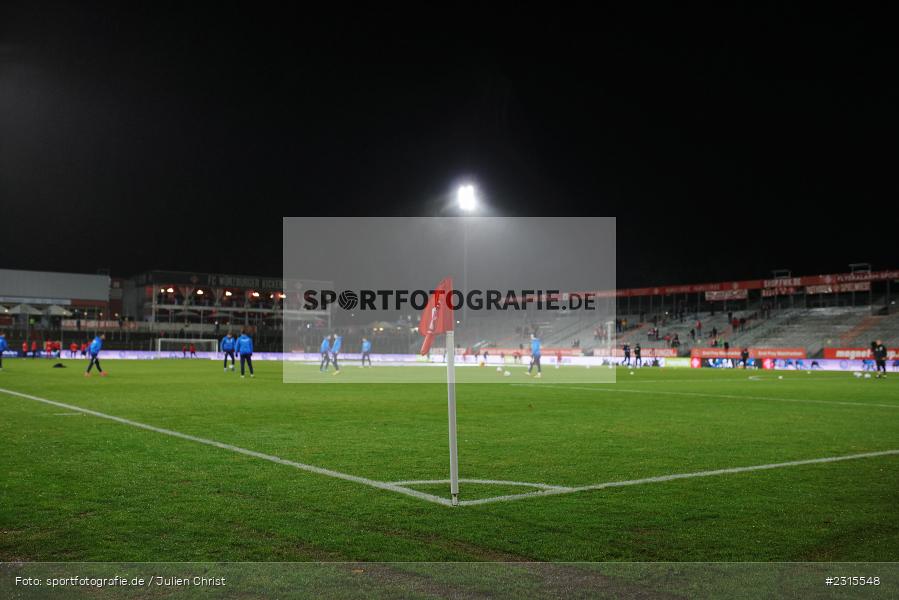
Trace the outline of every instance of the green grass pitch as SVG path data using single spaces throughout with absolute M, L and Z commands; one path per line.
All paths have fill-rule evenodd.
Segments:
M 455 507 L 311 472 L 0 392 L 0 561 L 295 561 L 318 560 L 417 561 L 895 561 L 899 555 L 899 454 L 685 479 Z M 461 477 L 575 487 L 650 477 L 899 449 L 899 379 L 857 379 L 846 373 L 764 372 L 659 369 L 619 370 L 617 384 L 565 384 L 575 368 L 546 369 L 540 382 L 526 378 L 522 371 L 457 388 Z M 280 363 L 259 362 L 255 379 L 242 379 L 211 361 L 104 361 L 110 377 L 82 377 L 82 361 L 64 361 L 68 369 L 52 369 L 50 360 L 5 360 L 0 387 L 302 463 L 382 482 L 447 479 L 446 386 L 435 384 L 283 384 Z M 505 483 L 461 485 L 463 501 L 534 491 Z M 447 498 L 447 484 L 410 485 L 412 489 Z

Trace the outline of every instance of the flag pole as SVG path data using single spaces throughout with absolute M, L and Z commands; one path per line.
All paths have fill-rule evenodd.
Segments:
M 452 506 L 458 506 L 459 488 L 458 459 L 456 417 L 455 379 L 454 364 L 454 332 L 451 330 L 446 332 L 447 389 L 448 393 L 449 448 L 450 452 L 450 479 L 452 502 Z

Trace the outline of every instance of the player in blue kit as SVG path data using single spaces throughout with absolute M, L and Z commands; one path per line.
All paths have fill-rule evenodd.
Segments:
M 84 376 L 89 378 L 93 366 L 96 366 L 101 376 L 106 376 L 106 372 L 101 369 L 98 356 L 102 348 L 103 340 L 105 340 L 105 334 L 100 334 L 94 338 L 88 349 L 90 358 L 88 366 Z
M 228 359 L 230 356 L 231 362 L 231 370 L 234 371 L 235 367 L 235 353 L 234 353 L 236 341 L 231 332 L 228 332 L 226 336 L 221 339 L 220 348 L 224 355 L 224 371 L 228 372 Z
M 370 368 L 372 365 L 370 355 L 372 345 L 368 339 L 364 338 L 362 340 L 361 351 L 362 357 L 360 366 L 364 368 L 366 360 L 367 360 Z
M 241 378 L 245 378 L 245 364 L 249 369 L 250 377 L 254 378 L 254 372 L 252 363 L 253 343 L 252 338 L 248 335 L 245 329 L 236 340 L 236 352 L 240 355 L 241 374 Z
M 320 371 L 322 372 L 326 371 L 330 363 L 330 339 L 327 335 L 326 337 L 324 337 L 320 347 L 321 358 Z
M 0 332 L 0 370 L 1 372 L 3 367 L 2 362 L 3 353 L 8 349 L 8 343 L 5 336 L 5 333 Z
M 338 355 L 340 351 L 342 343 L 342 336 L 338 335 L 334 335 L 334 341 L 331 346 L 331 359 L 335 367 L 335 371 L 332 375 L 336 375 L 340 373 L 340 370 L 338 360 Z
M 535 365 L 537 368 L 537 378 L 542 378 L 542 373 L 540 360 L 541 356 L 541 340 L 532 334 L 531 337 L 531 362 L 527 374 L 530 375 Z

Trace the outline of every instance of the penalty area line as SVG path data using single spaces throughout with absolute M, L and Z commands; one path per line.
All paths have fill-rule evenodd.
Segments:
M 145 430 L 222 449 L 317 474 L 343 480 L 405 495 L 441 505 L 452 506 L 451 500 L 398 485 L 357 476 L 290 460 L 217 441 L 154 426 L 92 410 L 12 390 L 0 388 L 0 392 L 13 396 L 58 407 Z

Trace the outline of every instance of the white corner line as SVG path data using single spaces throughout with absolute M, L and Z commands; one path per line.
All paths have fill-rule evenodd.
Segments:
M 475 500 L 463 501 L 459 504 L 467 506 L 522 499 L 542 496 L 567 494 L 585 491 L 592 491 L 610 488 L 664 482 L 683 479 L 724 475 L 791 467 L 879 457 L 895 455 L 899 455 L 899 449 L 830 457 L 800 460 L 749 466 L 658 476 L 622 481 L 616 481 L 555 490 L 542 490 L 534 492 L 494 497 Z
M 0 392 L 13 396 L 63 408 L 130 426 L 177 438 L 211 446 L 248 456 L 291 467 L 313 473 L 402 494 L 437 504 L 448 506 L 452 505 L 451 500 L 393 484 L 374 480 L 307 464 L 289 460 L 213 440 L 158 427 L 104 413 L 11 390 L 0 388 Z
M 487 485 L 494 485 L 516 487 L 530 487 L 545 490 L 555 490 L 568 491 L 572 489 L 570 487 L 539 483 L 489 479 L 473 479 L 461 478 L 458 482 L 463 483 Z M 449 485 L 450 479 L 432 479 L 430 480 L 409 480 L 390 482 L 394 485 L 402 486 L 419 485 L 436 485 L 445 484 Z

